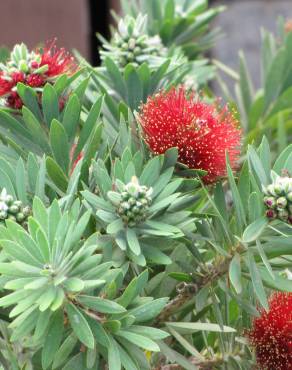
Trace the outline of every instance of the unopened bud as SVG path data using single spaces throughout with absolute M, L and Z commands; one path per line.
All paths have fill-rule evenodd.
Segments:
M 1 212 L 0 210 L 0 220 L 5 220 L 7 217 L 7 212 L 2 210 Z
M 27 73 L 29 70 L 29 68 L 27 62 L 24 60 L 20 60 L 19 63 L 19 68 L 21 72 Z
M 276 201 L 274 197 L 265 197 L 264 200 L 265 205 L 269 208 L 275 208 L 276 204 Z
M 286 207 L 287 205 L 287 199 L 284 197 L 279 197 L 277 200 L 277 207 L 281 209 Z
M 25 220 L 25 216 L 22 212 L 18 212 L 20 213 L 17 213 L 16 218 L 17 222 L 21 223 L 22 222 Z
M 288 215 L 289 217 L 288 211 L 284 209 L 282 209 L 278 211 L 278 217 L 283 221 L 287 221 L 288 219 Z
M 31 208 L 27 206 L 28 207 L 24 207 L 22 210 L 22 213 L 26 216 L 24 217 L 28 217 L 31 213 Z
M 19 207 L 15 205 L 13 205 L 9 207 L 9 212 L 13 214 L 17 214 L 19 211 Z
M 270 219 L 275 219 L 277 217 L 277 213 L 276 211 L 272 209 L 268 209 L 266 212 L 266 217 Z
M 281 186 L 277 184 L 274 186 L 274 192 L 278 195 L 282 195 L 283 191 L 283 190 L 282 186 Z

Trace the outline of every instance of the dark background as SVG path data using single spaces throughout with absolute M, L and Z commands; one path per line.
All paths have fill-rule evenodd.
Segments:
M 109 26 L 111 19 L 109 9 L 114 7 L 118 12 L 118 0 L 0 0 L 1 8 L 0 37 L 0 45 L 5 45 L 11 48 L 14 44 L 22 41 L 32 48 L 41 42 L 57 37 L 59 46 L 63 46 L 70 50 L 74 47 L 95 66 L 98 62 L 96 31 L 109 37 Z M 212 0 L 209 4 L 226 4 L 229 8 L 216 19 L 214 26 L 220 26 L 225 36 L 215 46 L 211 54 L 233 68 L 237 68 L 238 60 L 238 50 L 243 49 L 246 53 L 248 62 L 254 71 L 253 73 L 257 83 L 259 78 L 258 69 L 260 38 L 260 27 L 263 26 L 271 30 L 275 31 L 277 16 L 282 15 L 286 18 L 292 18 L 292 0 Z

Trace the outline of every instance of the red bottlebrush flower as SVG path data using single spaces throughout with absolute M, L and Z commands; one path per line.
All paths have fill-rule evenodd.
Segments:
M 235 169 L 240 153 L 241 131 L 237 126 L 237 122 L 233 116 L 226 107 L 220 108 L 214 104 L 208 104 L 202 101 L 192 93 L 189 97 L 185 89 L 182 87 L 177 90 L 173 88 L 168 92 L 162 91 L 155 95 L 148 98 L 147 102 L 142 106 L 138 119 L 141 125 L 145 141 L 151 150 L 156 154 L 162 154 L 168 149 L 172 147 L 177 147 L 179 154 L 178 160 L 192 169 L 200 169 L 208 171 L 208 174 L 203 178 L 205 183 L 212 183 L 219 177 L 226 176 L 226 152 L 228 152 L 229 157 L 232 168 Z
M 286 293 L 280 292 L 272 295 L 269 302 L 269 311 L 261 310 L 260 317 L 254 319 L 252 329 L 247 333 L 251 344 L 255 349 L 257 361 L 260 369 L 269 370 L 292 370 L 292 293 Z
M 38 51 L 41 55 L 41 61 L 39 67 L 46 65 L 48 66 L 48 70 L 45 73 L 46 76 L 51 77 L 55 77 L 62 74 L 66 74 L 70 75 L 74 73 L 77 69 L 77 65 L 76 65 L 74 57 L 69 54 L 64 48 L 58 49 L 57 50 L 55 38 L 51 43 L 47 43 L 46 47 L 44 48 L 42 52 Z
M 17 109 L 21 109 L 23 105 L 23 103 L 20 97 L 17 92 L 13 91 L 12 91 L 6 99 L 6 104 L 11 108 Z
M 14 83 L 14 85 L 15 85 L 20 82 L 22 83 L 25 82 L 25 74 L 22 72 L 15 72 L 11 74 L 12 79 Z
M 79 161 L 83 158 L 84 155 L 83 151 L 81 151 L 76 158 L 71 167 L 70 173 L 70 177 L 71 176 L 75 168 Z M 70 151 L 70 160 L 72 163 L 74 156 L 77 145 L 75 144 L 73 144 Z
M 45 80 L 42 75 L 36 74 L 30 74 L 26 79 L 27 86 L 28 85 L 32 87 L 41 87 L 45 84 Z
M 9 79 L 9 80 L 3 76 L 3 72 L 0 72 L 0 96 L 3 96 L 8 94 L 11 90 L 14 85 L 14 84 L 12 80 L 13 79 Z

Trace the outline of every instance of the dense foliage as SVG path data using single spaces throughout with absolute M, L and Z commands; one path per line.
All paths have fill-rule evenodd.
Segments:
M 57 49 L 55 42 L 30 52 L 24 44 L 16 45 L 10 54 L 1 49 L 0 83 L 0 370 L 104 370 L 239 369 L 292 370 L 292 298 L 292 247 L 292 146 L 289 142 L 291 133 L 292 81 L 292 31 L 280 21 L 280 37 L 263 31 L 262 71 L 263 86 L 258 92 L 254 92 L 244 57 L 240 56 L 238 74 L 215 60 L 213 64 L 203 55 L 216 41 L 219 32 L 210 30 L 210 22 L 223 8 L 208 9 L 207 0 L 121 0 L 124 16 L 115 15 L 116 24 L 110 41 L 102 39 L 101 66 L 93 67 L 78 55 L 74 58 L 63 49 Z M 212 94 L 209 82 L 212 78 L 220 81 L 226 104 Z M 222 71 L 235 78 L 235 95 L 227 91 Z

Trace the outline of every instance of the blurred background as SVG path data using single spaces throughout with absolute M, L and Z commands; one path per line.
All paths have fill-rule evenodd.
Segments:
M 111 7 L 118 11 L 119 7 L 119 0 L 69 0 L 65 1 L 57 0 L 44 1 L 36 0 L 21 0 L 7 1 L 1 0 L 0 45 L 4 45 L 10 48 L 16 43 L 23 41 L 30 47 L 34 47 L 40 42 L 57 37 L 59 46 L 63 46 L 69 49 L 75 48 L 87 59 L 96 66 L 99 61 L 97 49 L 99 45 L 96 36 L 97 31 L 107 37 L 109 36 L 109 27 L 111 20 L 110 11 Z M 256 83 L 258 82 L 260 34 L 260 28 L 264 27 L 272 31 L 276 30 L 277 17 L 281 15 L 285 18 L 292 18 L 292 0 L 210 0 L 210 5 L 223 4 L 227 6 L 227 10 L 219 15 L 216 20 L 214 26 L 220 26 L 224 35 L 212 50 L 212 56 L 233 68 L 237 68 L 238 60 L 238 49 L 244 49 L 246 57 Z

